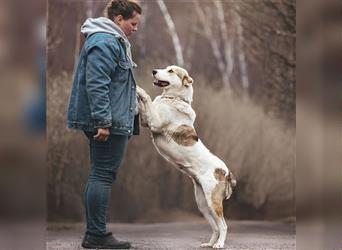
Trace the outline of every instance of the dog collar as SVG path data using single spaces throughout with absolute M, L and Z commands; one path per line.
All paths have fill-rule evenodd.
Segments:
M 162 98 L 175 100 L 179 100 L 184 102 L 190 105 L 190 101 L 184 98 L 171 96 L 162 96 Z

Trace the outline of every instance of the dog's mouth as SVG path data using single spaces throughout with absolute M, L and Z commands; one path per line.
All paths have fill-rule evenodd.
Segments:
M 167 81 L 155 80 L 154 80 L 153 84 L 160 87 L 165 87 L 171 84 Z

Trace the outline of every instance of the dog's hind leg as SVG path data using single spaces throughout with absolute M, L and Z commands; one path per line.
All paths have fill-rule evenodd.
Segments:
M 221 217 L 216 217 L 216 219 L 219 229 L 219 237 L 217 241 L 213 246 L 213 248 L 224 248 L 224 244 L 226 239 L 227 233 L 227 225 L 225 220 L 223 216 Z
M 216 222 L 207 204 L 207 201 L 202 188 L 200 184 L 197 181 L 193 180 L 195 193 L 196 202 L 198 207 L 200 211 L 209 223 L 211 227 L 213 232 L 211 237 L 208 243 L 205 243 L 201 244 L 201 247 L 212 247 L 219 237 L 219 230 Z
M 217 241 L 211 246 L 214 248 L 223 248 L 226 239 L 227 231 L 227 226 L 224 218 L 223 211 L 223 202 L 225 195 L 225 193 L 226 185 L 224 181 L 219 181 L 214 187 L 211 185 L 202 185 L 202 186 L 207 204 L 209 210 L 212 217 L 215 221 L 218 228 L 219 234 Z

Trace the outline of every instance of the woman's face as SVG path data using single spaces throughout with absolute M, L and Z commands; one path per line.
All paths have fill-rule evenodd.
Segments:
M 138 26 L 140 19 L 140 17 L 141 15 L 135 11 L 134 11 L 132 17 L 126 20 L 125 21 L 121 15 L 117 16 L 116 16 L 114 21 L 122 30 L 127 37 L 134 33 L 134 32 L 138 30 Z

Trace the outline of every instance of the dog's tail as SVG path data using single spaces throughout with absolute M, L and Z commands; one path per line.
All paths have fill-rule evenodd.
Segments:
M 229 173 L 226 177 L 226 183 L 225 198 L 226 200 L 230 198 L 232 191 L 232 187 L 235 187 L 237 183 L 236 180 L 233 175 L 231 171 L 229 171 Z

